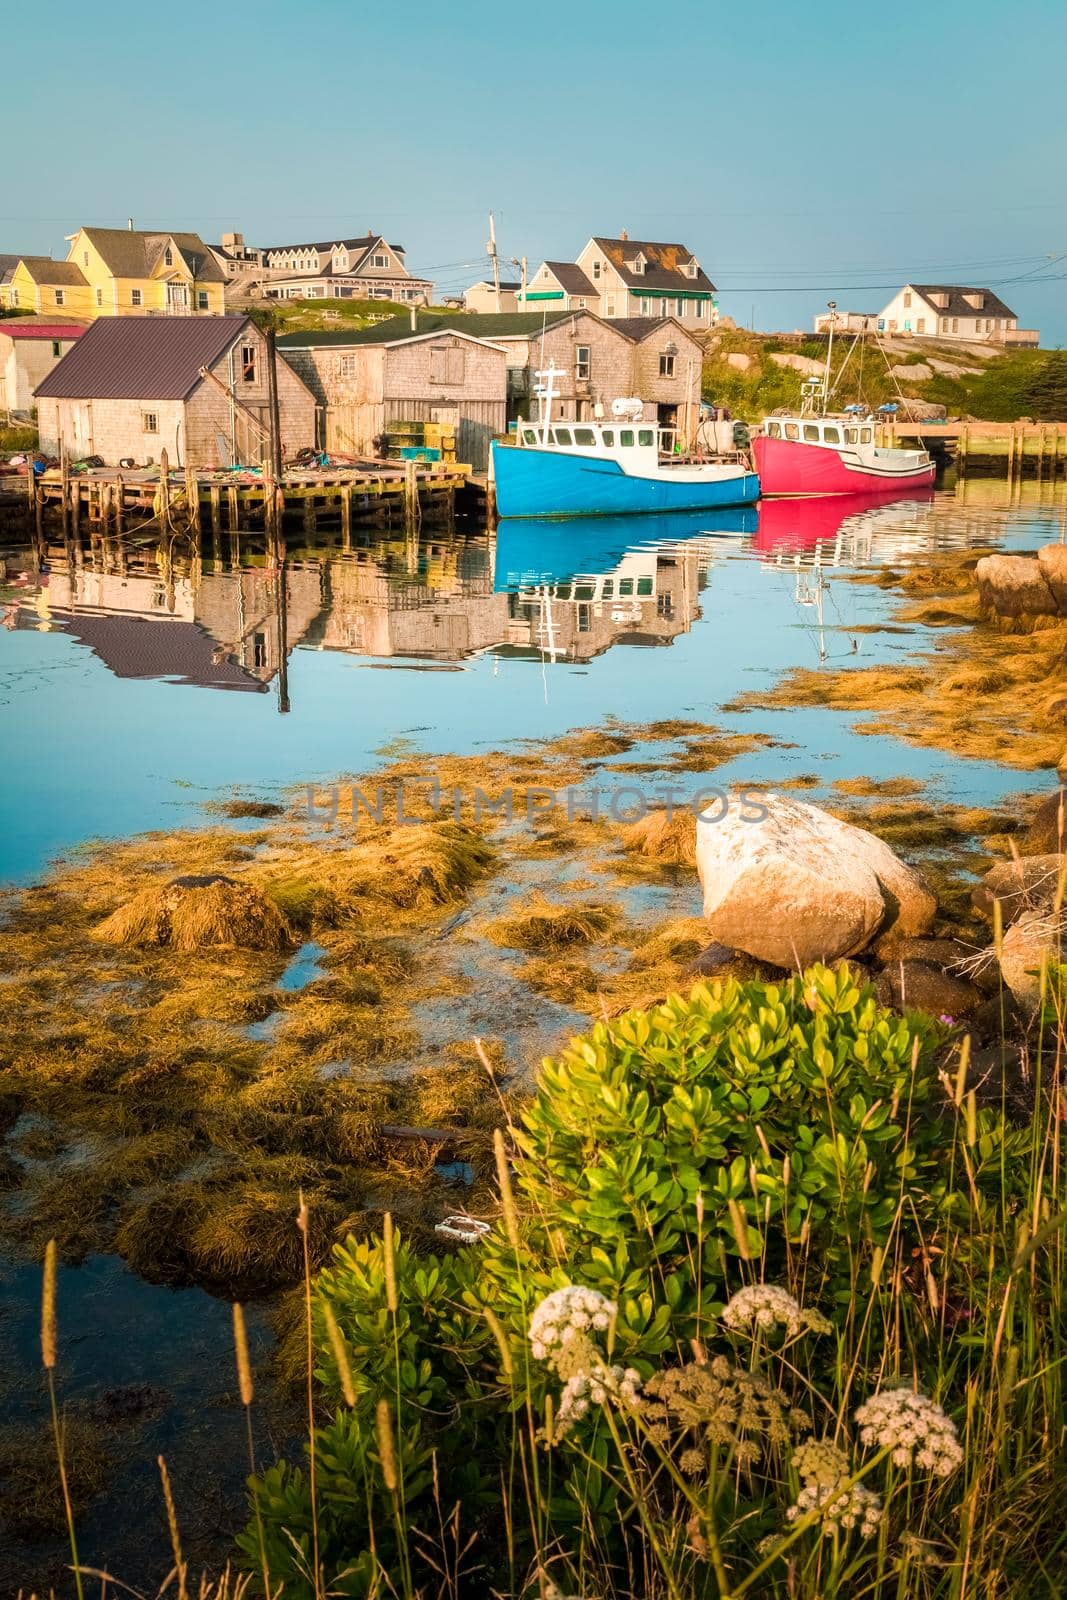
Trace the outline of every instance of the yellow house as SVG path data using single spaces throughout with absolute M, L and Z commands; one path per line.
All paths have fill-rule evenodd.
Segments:
M 93 314 L 90 308 L 93 298 L 89 284 L 77 266 L 69 261 L 58 262 L 50 258 L 25 256 L 20 258 L 4 285 L 3 293 L 4 303 L 10 307 L 45 314 L 58 309 L 68 314 L 88 318 Z
M 220 314 L 224 311 L 225 273 L 208 247 L 197 234 L 135 231 L 131 229 L 82 228 L 72 239 L 67 265 L 77 267 L 89 289 L 89 315 Z
M 82 317 L 137 315 L 218 315 L 224 312 L 225 275 L 214 255 L 196 234 L 84 228 L 70 238 L 70 252 L 65 263 L 42 257 L 22 257 L 5 279 L 1 296 L 7 305 L 46 314 L 57 309 Z

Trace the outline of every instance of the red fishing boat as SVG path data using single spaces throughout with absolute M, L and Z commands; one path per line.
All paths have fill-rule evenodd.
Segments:
M 898 494 L 933 485 L 937 467 L 927 451 L 880 447 L 876 442 L 874 418 L 855 405 L 836 415 L 828 410 L 835 304 L 830 301 L 831 323 L 824 374 L 804 381 L 799 415 L 767 417 L 752 442 L 754 462 L 759 476 L 761 496 Z M 838 382 L 847 364 L 848 356 L 837 377 Z

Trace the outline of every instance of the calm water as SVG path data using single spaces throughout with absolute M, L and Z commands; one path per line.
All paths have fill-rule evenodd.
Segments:
M 813 710 L 727 715 L 720 708 L 740 691 L 772 684 L 789 667 L 903 661 L 932 642 L 927 630 L 893 624 L 894 594 L 847 581 L 855 571 L 902 566 L 949 547 L 1033 548 L 1064 536 L 1066 491 L 976 482 L 897 504 L 785 503 L 715 517 L 502 527 L 498 532 L 391 541 L 379 535 L 292 554 L 283 594 L 254 552 L 236 563 L 133 543 L 68 560 L 60 546 L 42 563 L 17 547 L 7 549 L 0 651 L 0 724 L 7 761 L 0 791 L 0 882 L 25 882 L 84 840 L 206 821 L 206 804 L 234 793 L 281 799 L 294 785 L 367 770 L 381 748 L 402 738 L 425 752 L 428 777 L 436 752 L 468 753 L 602 723 L 682 717 L 772 733 L 791 746 L 758 751 L 713 776 L 770 785 L 801 772 L 832 778 L 905 773 L 933 780 L 943 797 L 987 803 L 1026 785 L 1025 776 L 992 765 L 851 732 L 852 715 Z M 90 1508 L 81 1531 L 83 1551 L 153 1593 L 165 1538 L 154 1471 L 156 1453 L 167 1453 L 193 1564 L 221 1562 L 242 1519 L 243 1431 L 233 1391 L 228 1308 L 197 1289 L 175 1291 L 143 1283 L 114 1260 L 94 1258 L 60 1276 L 63 1388 L 74 1414 L 106 1421 L 108 1489 Z M 40 1427 L 47 1413 L 37 1373 L 38 1272 L 0 1265 L 0 1417 Z M 55 1582 L 65 1559 L 61 1540 L 22 1540 L 0 1525 L 0 1590 Z M 266 1460 L 287 1443 L 293 1419 L 272 1404 L 268 1383 L 257 1398 L 258 1449 Z M 296 987 L 317 975 L 318 946 L 303 946 L 282 981 Z M 257 1353 L 270 1348 L 262 1313 L 252 1324 Z M 485 974 L 489 1004 L 508 1010 Z
M 509 740 L 551 738 L 572 727 L 680 716 L 772 731 L 798 747 L 753 755 L 721 776 L 768 785 L 803 770 L 829 777 L 907 772 L 939 780 L 946 796 L 990 801 L 1020 782 L 998 768 L 851 733 L 845 715 L 807 710 L 724 719 L 719 708 L 739 691 L 773 683 L 790 666 L 901 660 L 926 642 L 923 629 L 849 633 L 889 622 L 894 597 L 847 581 L 850 571 L 922 560 L 930 551 L 965 544 L 1027 549 L 1062 536 L 1067 507 L 1063 491 L 976 482 L 893 504 L 787 501 L 715 516 L 623 519 L 569 524 L 503 524 L 496 535 L 425 536 L 415 544 L 370 535 L 347 552 L 323 545 L 290 561 L 282 621 L 276 579 L 259 565 L 163 558 L 152 544 L 89 555 L 73 567 L 56 547 L 41 571 L 26 552 L 9 551 L 0 648 L 0 719 L 8 765 L 0 799 L 0 881 L 24 881 L 40 873 L 48 860 L 84 840 L 203 821 L 205 803 L 234 791 L 275 798 L 294 785 L 367 769 L 381 746 L 402 737 L 431 755 L 494 748 Z M 287 686 L 277 668 L 287 658 Z

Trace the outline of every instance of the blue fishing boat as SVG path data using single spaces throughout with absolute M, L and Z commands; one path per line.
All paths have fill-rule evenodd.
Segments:
M 708 461 L 680 460 L 675 452 L 675 432 L 644 420 L 641 400 L 615 400 L 610 421 L 552 420 L 553 382 L 559 374 L 552 368 L 538 375 L 542 416 L 538 422 L 518 421 L 514 445 L 494 441 L 490 450 L 498 513 L 502 518 L 604 516 L 705 510 L 747 504 L 759 498 L 759 480 L 742 456 Z

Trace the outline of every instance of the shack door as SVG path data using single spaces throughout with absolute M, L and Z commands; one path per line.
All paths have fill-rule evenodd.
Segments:
M 70 429 L 67 441 L 68 450 L 72 459 L 80 459 L 92 454 L 92 422 L 91 401 L 71 402 L 69 415 Z

